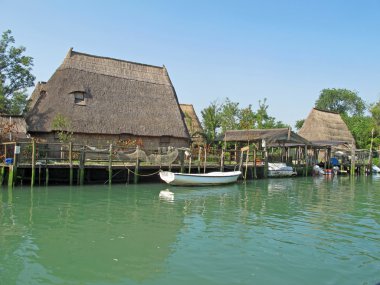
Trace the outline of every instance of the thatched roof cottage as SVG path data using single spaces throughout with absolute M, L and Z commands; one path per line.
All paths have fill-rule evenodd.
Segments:
M 205 132 L 204 131 L 199 120 L 194 108 L 192 104 L 180 104 L 180 107 L 184 115 L 186 125 L 191 137 L 191 141 L 195 144 L 202 145 L 204 144 L 204 137 L 201 135 Z
M 332 112 L 317 109 L 313 108 L 306 119 L 301 129 L 299 130 L 298 134 L 311 142 L 316 145 L 327 146 L 338 146 L 351 145 L 355 142 L 354 138 L 349 130 L 347 126 L 341 117 L 340 114 Z
M 161 67 L 76 52 L 70 49 L 65 59 L 52 76 L 46 83 L 39 83 L 32 94 L 26 119 L 28 131 L 32 136 L 48 141 L 57 140 L 52 123 L 55 117 L 60 114 L 69 122 L 69 131 L 74 133 L 74 141 L 87 144 L 98 145 L 121 140 L 136 139 L 142 140 L 144 148 L 155 148 L 161 146 L 174 146 L 178 147 L 189 146 L 190 138 L 183 115 L 180 109 L 177 96 L 165 66 Z

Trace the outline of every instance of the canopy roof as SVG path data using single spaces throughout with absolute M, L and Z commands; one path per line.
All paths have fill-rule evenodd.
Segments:
M 277 129 L 261 129 L 239 130 L 230 130 L 225 132 L 224 141 L 229 142 L 244 142 L 248 141 L 252 142 L 265 140 L 268 145 L 281 145 L 285 146 L 308 145 L 312 145 L 309 141 L 298 135 L 289 128 L 279 128 Z

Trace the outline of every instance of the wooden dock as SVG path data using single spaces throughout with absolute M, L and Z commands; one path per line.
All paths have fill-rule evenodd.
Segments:
M 0 165 L 0 186 L 5 184 L 11 187 L 15 185 L 49 185 L 56 184 L 75 185 L 125 183 L 156 182 L 160 181 L 158 173 L 162 170 L 168 170 L 185 173 L 204 173 L 212 171 L 225 171 L 237 169 L 240 165 L 244 180 L 267 178 L 268 161 L 281 159 L 281 161 L 288 163 L 296 169 L 299 176 L 308 176 L 312 174 L 312 158 L 315 154 L 311 153 L 312 149 L 305 149 L 302 156 L 302 149 L 296 149 L 293 155 L 286 151 L 286 156 L 276 157 L 274 152 L 270 153 L 266 150 L 258 150 L 249 145 L 240 149 L 229 149 L 212 150 L 208 148 L 186 149 L 177 149 L 177 156 L 168 161 L 169 151 L 160 149 L 152 150 L 143 150 L 139 146 L 127 147 L 110 145 L 96 148 L 82 145 L 55 143 L 38 143 L 33 140 L 29 142 L 13 142 L 1 144 L 0 153 L 4 161 Z M 352 174 L 364 174 L 368 172 L 368 164 L 367 157 L 357 152 L 352 156 L 358 158 L 342 166 Z M 120 153 L 125 154 L 124 158 L 120 158 Z

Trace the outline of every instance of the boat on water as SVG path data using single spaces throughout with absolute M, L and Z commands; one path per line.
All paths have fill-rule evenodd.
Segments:
M 380 174 L 380 168 L 378 166 L 374 165 L 372 165 L 372 172 L 376 174 Z
M 268 177 L 287 177 L 296 176 L 297 174 L 297 172 L 290 166 L 288 166 L 284 163 L 268 163 Z
M 235 183 L 240 175 L 241 175 L 241 171 L 221 172 L 213 172 L 202 174 L 195 174 L 175 173 L 168 171 L 161 171 L 159 174 L 161 179 L 167 183 L 171 185 L 182 186 L 198 186 L 217 185 Z

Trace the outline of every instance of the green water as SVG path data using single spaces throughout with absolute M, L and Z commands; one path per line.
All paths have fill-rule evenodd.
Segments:
M 163 184 L 115 185 L 111 188 L 107 186 L 28 188 L 0 189 L 0 284 L 223 284 L 375 284 L 380 281 L 380 177 L 363 177 L 354 179 L 337 177 L 331 180 L 306 178 L 264 180 L 222 187 L 200 188 L 169 188 L 174 194 L 173 199 L 159 197 L 160 191 L 168 187 Z

